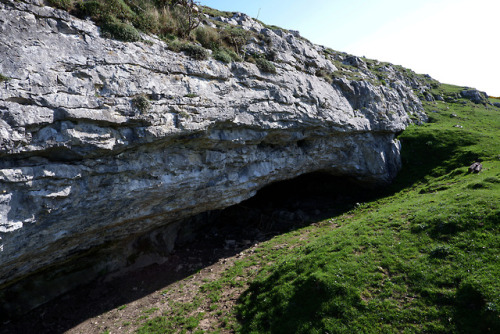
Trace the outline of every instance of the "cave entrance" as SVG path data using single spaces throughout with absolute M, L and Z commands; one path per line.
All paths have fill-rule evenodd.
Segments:
M 343 213 L 355 207 L 357 203 L 363 202 L 373 198 L 375 193 L 373 189 L 364 187 L 353 178 L 345 176 L 336 176 L 323 172 L 313 172 L 291 179 L 272 183 L 259 190 L 255 196 L 240 203 L 224 209 L 204 213 L 194 218 L 198 227 L 188 224 L 185 231 L 180 231 L 176 248 L 182 247 L 194 241 L 201 242 L 200 236 L 214 248 L 225 247 L 244 248 L 249 245 L 269 239 L 276 235 L 290 231 Z
M 62 295 L 10 323 L 13 332 L 25 332 L 50 333 L 68 330 L 88 319 L 136 300 L 144 298 L 202 270 L 229 257 L 236 255 L 258 243 L 270 239 L 275 236 L 343 213 L 353 208 L 356 204 L 373 198 L 377 192 L 366 188 L 347 176 L 333 176 L 326 173 L 317 172 L 302 175 L 293 179 L 273 183 L 263 188 L 252 198 L 225 209 L 206 212 L 179 223 L 177 239 L 173 252 L 166 256 L 155 244 L 156 237 L 169 231 L 155 230 L 138 238 L 139 249 L 148 249 L 153 252 L 158 251 L 161 262 L 145 266 L 132 268 L 118 275 L 97 280 Z

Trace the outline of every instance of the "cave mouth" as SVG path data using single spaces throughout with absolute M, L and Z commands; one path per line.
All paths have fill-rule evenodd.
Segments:
M 350 210 L 360 203 L 375 198 L 377 191 L 358 182 L 353 178 L 345 176 L 335 176 L 321 171 L 302 175 L 292 179 L 272 183 L 259 190 L 252 198 L 224 209 L 205 212 L 178 223 L 179 229 L 175 238 L 173 251 L 165 253 L 164 243 L 157 242 L 173 231 L 165 227 L 156 229 L 140 236 L 134 237 L 132 254 L 145 254 L 162 261 L 145 263 L 137 266 L 133 262 L 129 268 L 100 276 L 45 302 L 28 313 L 15 318 L 8 326 L 15 332 L 27 332 L 50 333 L 67 330 L 88 319 L 161 290 L 173 283 L 188 277 L 221 260 L 238 254 L 256 244 L 270 239 L 277 235 L 301 228 L 328 218 L 334 217 Z M 95 261 L 107 260 L 96 253 Z M 40 276 L 43 282 L 49 284 L 51 280 L 43 281 L 45 277 Z M 60 314 L 67 314 L 62 319 Z M 75 278 L 70 275 L 67 279 Z
M 200 237 L 205 239 L 215 247 L 220 247 L 222 242 L 227 247 L 229 242 L 230 246 L 244 248 L 246 244 L 264 241 L 276 235 L 288 232 L 334 216 L 339 215 L 352 209 L 359 203 L 372 199 L 376 196 L 377 190 L 364 185 L 352 177 L 333 175 L 326 172 L 312 172 L 287 180 L 274 182 L 262 188 L 252 197 L 240 203 L 224 209 L 206 212 L 189 219 L 186 228 L 182 228 L 179 232 L 175 248 L 183 247 L 193 242 L 201 242 Z

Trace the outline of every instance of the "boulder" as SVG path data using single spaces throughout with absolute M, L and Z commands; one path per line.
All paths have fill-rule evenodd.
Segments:
M 435 101 L 435 100 L 434 96 L 430 93 L 429 92 L 425 92 L 424 95 L 426 101 L 431 102 Z
M 366 68 L 367 66 L 365 62 L 359 57 L 355 56 L 349 56 L 342 62 L 346 65 L 355 66 L 353 67 L 362 68 Z
M 475 89 L 466 89 L 468 90 L 463 90 L 461 93 L 461 97 L 468 99 L 477 104 L 481 104 L 488 103 L 488 96 L 485 92 L 481 92 Z
M 468 168 L 469 173 L 479 173 L 482 169 L 482 164 L 479 162 L 475 162 Z
M 436 101 L 444 101 L 444 99 L 442 95 L 436 94 L 434 95 L 433 96 Z

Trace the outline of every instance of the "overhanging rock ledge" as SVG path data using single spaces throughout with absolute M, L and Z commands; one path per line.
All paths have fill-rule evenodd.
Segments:
M 0 74 L 11 79 L 0 82 L 0 295 L 8 312 L 17 312 L 19 307 L 33 307 L 83 282 L 127 264 L 134 238 L 160 227 L 164 230 L 160 242 L 167 254 L 172 248 L 181 220 L 206 211 L 228 207 L 254 195 L 256 191 L 269 183 L 316 171 L 349 176 L 372 185 L 389 183 L 400 167 L 399 144 L 394 136 L 409 124 L 411 115 L 419 119 L 425 118 L 420 101 L 413 92 L 420 83 L 400 75 L 389 64 L 386 69 L 394 75 L 389 85 L 373 83 L 373 76 L 360 59 L 359 72 L 366 80 L 336 79 L 330 82 L 315 74 L 321 68 L 334 73 L 338 70 L 322 48 L 282 30 L 269 30 L 241 13 L 232 21 L 266 36 L 276 55 L 277 74 L 262 73 L 254 64 L 245 62 L 227 64 L 214 60 L 198 61 L 168 50 L 165 43 L 151 36 L 143 36 L 150 42 L 124 43 L 100 37 L 98 28 L 91 21 L 81 20 L 36 1 L 0 0 Z M 25 289 L 44 290 L 43 296 L 23 298 Z M 246 48 L 265 53 L 267 47 L 252 40 Z M 100 261 L 88 260 L 101 250 Z M 138 98 L 147 106 L 138 108 Z

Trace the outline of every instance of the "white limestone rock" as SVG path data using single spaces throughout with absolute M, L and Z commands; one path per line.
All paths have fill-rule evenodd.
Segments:
M 168 50 L 165 43 L 153 37 L 147 37 L 152 43 L 127 43 L 101 38 L 98 29 L 92 22 L 78 19 L 35 1 L 0 0 L 0 73 L 12 79 L 0 84 L 0 287 L 9 287 L 10 283 L 111 242 L 130 239 L 162 226 L 173 234 L 165 239 L 174 240 L 179 221 L 205 211 L 224 208 L 253 196 L 257 190 L 274 181 L 289 179 L 308 172 L 325 171 L 335 175 L 347 175 L 372 184 L 385 184 L 391 181 L 400 167 L 400 146 L 394 135 L 410 124 L 409 114 L 423 115 L 421 104 L 408 84 L 401 80 L 389 87 L 365 81 L 335 80 L 331 83 L 313 74 L 319 67 L 333 73 L 338 70 L 319 48 L 300 38 L 298 33 L 267 29 L 247 16 L 239 14 L 226 22 L 259 32 L 270 39 L 270 46 L 251 43 L 246 47 L 264 53 L 275 50 L 277 74 L 263 73 L 252 63 L 227 64 L 214 60 L 198 61 Z M 149 99 L 149 106 L 140 111 L 133 102 L 138 95 Z M 112 271 L 127 262 L 121 259 L 106 267 Z M 89 268 L 88 279 L 94 278 Z M 173 247 L 172 241 L 165 248 Z

